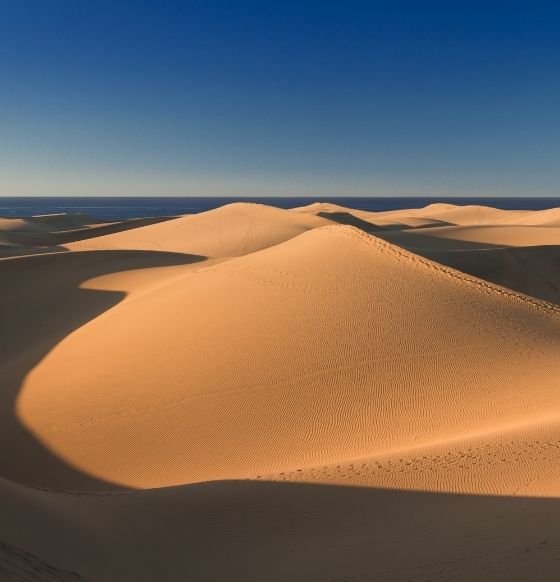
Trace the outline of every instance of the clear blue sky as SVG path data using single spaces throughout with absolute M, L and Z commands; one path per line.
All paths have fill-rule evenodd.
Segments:
M 238 1 L 1 0 L 0 4 L 0 195 L 556 195 L 560 193 L 560 6 L 559 2 L 476 2 Z

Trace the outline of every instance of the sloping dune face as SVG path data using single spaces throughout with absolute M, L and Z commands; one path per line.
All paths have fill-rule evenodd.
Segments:
M 422 209 L 375 213 L 322 203 L 290 211 L 239 203 L 205 213 L 152 223 L 96 224 L 80 216 L 0 222 L 0 230 L 15 254 L 46 253 L 1 260 L 0 398 L 0 580 L 176 581 L 323 582 L 556 580 L 558 571 L 560 502 L 560 292 L 557 211 L 505 211 L 489 208 L 436 204 Z M 37 249 L 24 249 L 14 236 L 46 237 Z
M 406 448 L 511 426 L 558 413 L 558 313 L 552 306 L 515 295 L 438 266 L 344 225 L 319 229 L 279 245 L 176 280 L 110 310 L 62 341 L 28 376 L 18 400 L 18 417 L 37 438 L 68 463 L 103 480 L 136 487 L 155 487 L 195 481 L 249 476 Z

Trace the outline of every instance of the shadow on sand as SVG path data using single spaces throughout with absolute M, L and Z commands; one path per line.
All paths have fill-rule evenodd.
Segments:
M 142 492 L 134 503 L 139 505 L 144 501 L 165 520 L 175 511 L 174 531 L 181 531 L 188 524 L 197 531 L 185 570 L 196 580 L 220 580 L 224 564 L 231 565 L 228 580 L 241 580 L 359 582 L 481 580 L 552 580 L 560 567 L 560 536 L 556 525 L 560 514 L 560 500 L 437 493 L 294 483 L 231 481 L 199 484 L 181 488 Z M 220 564 L 210 558 L 212 551 L 221 556 Z
M 317 216 L 324 218 L 336 223 L 340 224 L 353 226 L 369 234 L 373 233 L 377 233 L 383 230 L 383 228 L 375 224 L 357 217 L 350 213 L 341 211 L 339 212 L 321 212 L 317 213 Z
M 59 540 L 57 555 L 43 553 L 45 531 L 31 531 L 38 541 L 30 545 L 27 538 L 25 550 L 60 568 L 79 572 L 80 579 L 112 582 L 164 580 L 168 581 L 297 582 L 453 582 L 557 581 L 560 564 L 560 537 L 557 526 L 560 515 L 560 500 L 438 493 L 281 482 L 247 481 L 218 481 L 169 488 L 110 494 L 100 497 L 55 496 L 60 519 L 47 526 Z M 23 515 L 32 527 L 43 510 L 52 515 L 52 493 L 33 492 L 33 504 L 8 509 L 7 524 Z M 12 578 L 29 564 L 14 563 L 12 546 Z M 87 557 L 77 563 L 73 556 Z
M 81 289 L 80 284 L 91 278 L 126 270 L 189 264 L 205 260 L 201 256 L 149 251 L 88 251 L 23 257 L 0 262 L 0 279 L 2 283 L 0 291 L 0 475 L 12 481 L 33 485 L 48 485 L 52 487 L 83 489 L 108 489 L 107 485 L 74 470 L 52 455 L 20 424 L 15 412 L 16 399 L 27 374 L 66 336 L 121 301 L 125 296 L 124 292 Z

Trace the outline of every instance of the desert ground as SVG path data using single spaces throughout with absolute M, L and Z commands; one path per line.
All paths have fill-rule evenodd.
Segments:
M 0 219 L 0 579 L 10 581 L 171 582 L 330 582 L 557 581 L 560 576 L 560 210 L 506 211 L 488 207 L 436 204 L 420 209 L 373 213 L 322 203 L 289 210 L 238 202 L 197 215 L 110 222 L 80 214 Z

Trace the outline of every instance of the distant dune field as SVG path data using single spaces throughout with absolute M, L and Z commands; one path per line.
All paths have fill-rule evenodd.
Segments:
M 373 213 L 322 203 L 289 210 L 238 202 L 196 215 L 104 223 L 82 214 L 0 219 L 0 378 L 0 580 L 120 582 L 175 581 L 322 582 L 553 581 L 560 565 L 560 210 L 506 211 L 488 207 L 435 204 L 422 209 Z

